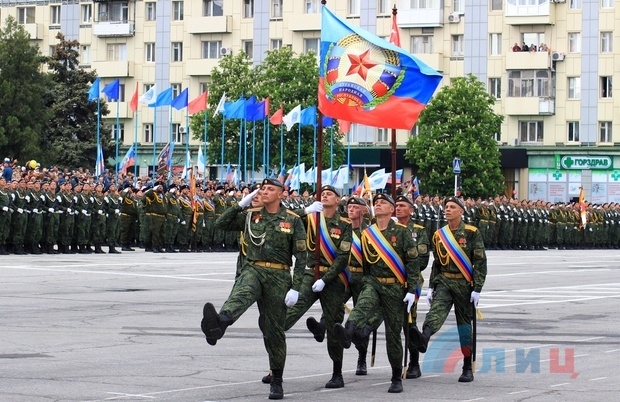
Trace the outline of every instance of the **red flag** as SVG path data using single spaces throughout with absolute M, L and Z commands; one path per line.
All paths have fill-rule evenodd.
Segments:
M 268 117 L 270 114 L 270 99 L 268 96 L 265 100 L 265 111 L 264 115 Z
M 136 86 L 135 91 L 131 99 L 130 103 L 130 107 L 133 112 L 136 112 L 138 107 L 138 82 L 136 82 Z
M 194 114 L 204 110 L 207 108 L 208 92 L 206 91 L 199 96 L 195 99 L 189 102 L 188 107 L 188 114 Z
M 270 119 L 270 123 L 274 125 L 281 125 L 283 122 L 283 106 L 281 105 L 280 109 L 279 109 L 272 115 Z
M 396 14 L 392 14 L 392 27 L 390 35 L 389 42 L 399 47 L 401 46 L 400 41 L 400 36 L 398 27 L 397 23 Z
M 351 122 L 345 120 L 337 119 L 339 126 L 339 133 L 341 134 L 345 134 L 349 132 L 350 130 Z

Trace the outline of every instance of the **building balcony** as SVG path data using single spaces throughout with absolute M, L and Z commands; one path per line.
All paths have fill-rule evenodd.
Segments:
M 189 76 L 206 76 L 210 75 L 212 70 L 218 65 L 220 59 L 194 59 L 185 61 L 185 74 Z
M 505 107 L 505 114 L 509 115 L 518 116 L 523 115 L 536 116 L 555 115 L 555 98 L 551 97 L 507 97 L 503 100 Z
M 106 22 L 100 22 L 93 24 L 92 29 L 93 35 L 97 37 L 122 37 L 133 36 L 135 32 L 135 25 L 133 21 L 108 21 Z
M 413 55 L 422 61 L 430 67 L 438 71 L 443 71 L 444 69 L 443 62 L 444 58 L 442 53 L 418 53 Z
M 37 23 L 31 23 L 27 24 L 22 24 L 23 29 L 24 27 L 25 32 L 29 34 L 31 40 L 39 40 L 43 39 L 42 36 L 42 27 Z
M 542 0 L 539 4 L 529 5 L 518 5 L 518 0 L 507 0 L 505 3 L 505 23 L 508 25 L 555 25 L 556 20 L 555 15 L 555 4 L 552 5 L 549 0 Z
M 206 34 L 227 33 L 231 33 L 233 28 L 233 21 L 232 16 L 212 16 L 189 18 L 185 19 L 185 26 L 188 33 L 193 34 Z
M 550 68 L 550 56 L 548 52 L 515 52 L 511 51 L 506 54 L 506 70 L 544 70 Z
M 399 27 L 403 28 L 422 27 L 442 27 L 444 24 L 444 15 L 442 5 L 441 7 L 438 1 L 436 7 L 428 8 L 419 8 L 413 9 L 409 7 L 409 4 L 402 4 L 403 7 L 399 7 L 397 16 Z
M 130 61 L 102 61 L 100 62 L 92 62 L 91 68 L 97 71 L 97 76 L 104 78 L 111 78 L 134 77 L 134 62 Z
M 284 15 L 283 25 L 290 30 L 295 32 L 304 31 L 320 31 L 321 27 L 321 13 L 303 13 L 299 14 L 294 14 Z

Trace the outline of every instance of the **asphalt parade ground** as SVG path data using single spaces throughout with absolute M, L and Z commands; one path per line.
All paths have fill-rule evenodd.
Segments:
M 3 256 L 0 262 L 0 401 L 244 401 L 267 400 L 269 385 L 261 384 L 261 377 L 268 372 L 267 357 L 257 322 L 258 310 L 254 305 L 230 328 L 216 346 L 208 346 L 200 329 L 203 303 L 209 301 L 219 308 L 233 285 L 236 253 L 152 254 L 140 250 L 116 255 Z M 428 352 L 422 356 L 422 378 L 403 381 L 403 394 L 387 394 L 391 372 L 387 360 L 383 327 L 379 331 L 376 361 L 366 376 L 355 376 L 357 353 L 354 348 L 345 351 L 344 372 L 345 388 L 333 390 L 324 389 L 332 370 L 325 343 L 317 343 L 305 327 L 305 317 L 321 315 L 318 302 L 287 334 L 288 355 L 284 377 L 285 401 L 334 400 L 344 401 L 383 400 L 557 401 L 562 400 L 598 401 L 615 400 L 620 380 L 620 250 L 551 250 L 543 251 L 488 251 L 488 277 L 479 302 L 483 318 L 477 322 L 478 336 L 475 382 L 466 384 L 457 382 L 461 364 L 453 313 L 440 333 L 432 337 Z M 429 308 L 421 299 L 418 319 L 419 323 Z

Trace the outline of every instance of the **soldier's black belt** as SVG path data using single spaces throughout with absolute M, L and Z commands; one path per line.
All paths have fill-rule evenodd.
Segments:
M 288 271 L 290 268 L 290 266 L 285 264 L 275 262 L 259 261 L 250 261 L 251 264 L 267 268 L 273 269 L 286 270 Z
M 362 267 L 348 266 L 348 268 L 349 272 L 354 273 L 363 273 L 363 269 Z
M 153 216 L 165 218 L 165 215 L 154 213 L 146 213 L 146 216 Z
M 464 278 L 463 274 L 461 273 L 456 273 L 442 272 L 441 274 L 447 278 L 452 279 L 460 279 Z

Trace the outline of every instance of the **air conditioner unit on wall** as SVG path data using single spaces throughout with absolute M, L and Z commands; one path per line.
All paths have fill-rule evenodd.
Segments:
M 186 132 L 185 127 L 180 125 L 178 128 L 178 133 L 180 134 L 184 134 Z
M 451 23 L 456 23 L 460 22 L 460 15 L 458 12 L 454 12 L 448 16 L 448 21 Z
M 221 48 L 220 51 L 220 55 L 223 56 L 231 55 L 232 53 L 232 49 L 230 48 Z
M 563 61 L 565 58 L 565 54 L 561 52 L 554 52 L 556 51 L 552 52 L 551 57 L 553 61 Z

